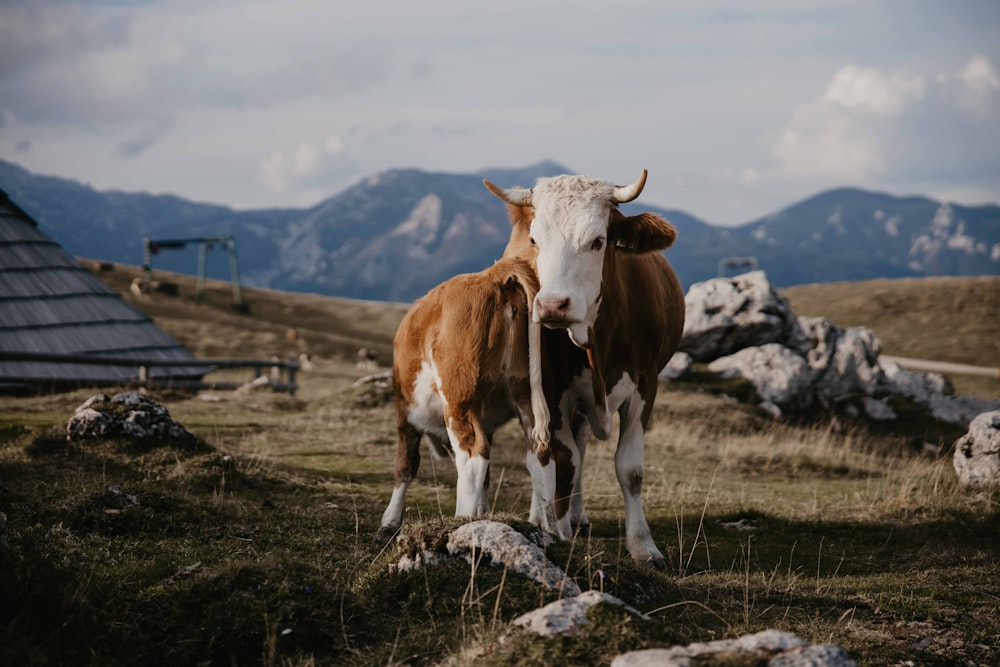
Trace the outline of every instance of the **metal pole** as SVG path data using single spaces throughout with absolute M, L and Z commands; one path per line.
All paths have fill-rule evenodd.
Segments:
M 200 302 L 204 300 L 206 265 L 207 244 L 205 240 L 201 240 L 199 243 L 198 268 L 197 283 L 197 298 Z
M 233 293 L 233 298 L 235 306 L 242 306 L 243 302 L 241 292 L 238 260 L 235 237 L 227 237 L 227 247 L 229 251 L 231 271 L 231 278 Z
M 148 285 L 151 285 L 152 279 L 151 256 L 152 256 L 150 240 L 148 237 L 143 237 L 143 268 L 145 272 L 145 277 Z

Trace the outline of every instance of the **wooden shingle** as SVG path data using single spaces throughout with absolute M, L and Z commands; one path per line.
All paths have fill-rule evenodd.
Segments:
M 193 355 L 149 318 L 100 281 L 39 229 L 37 223 L 0 189 L 0 352 L 98 356 L 102 358 L 149 359 L 172 361 L 195 360 Z M 106 365 L 0 360 L 0 388 L 38 384 L 57 385 L 103 384 L 138 380 L 138 365 Z M 198 379 L 206 372 L 202 366 L 152 367 L 150 375 L 157 378 Z

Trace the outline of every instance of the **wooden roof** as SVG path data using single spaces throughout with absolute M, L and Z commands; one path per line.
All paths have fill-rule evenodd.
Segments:
M 69 355 L 90 355 L 110 358 L 180 361 L 195 358 L 178 341 L 161 329 L 149 318 L 100 281 L 55 242 L 39 230 L 36 222 L 0 189 L 0 352 Z M 13 361 L 0 359 L 0 386 L 39 383 L 105 384 L 138 379 L 138 365 L 113 365 L 73 364 L 38 361 Z M 153 367 L 150 378 L 199 378 L 206 370 L 196 367 Z

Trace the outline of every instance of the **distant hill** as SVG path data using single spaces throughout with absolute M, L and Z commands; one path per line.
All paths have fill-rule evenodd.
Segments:
M 368 177 L 311 208 L 238 211 L 222 206 L 191 202 L 174 196 L 101 191 L 67 179 L 36 175 L 12 163 L 0 160 L 0 187 L 40 222 L 42 229 L 75 255 L 137 265 L 142 262 L 142 238 L 181 238 L 232 234 L 237 239 L 242 278 L 252 286 L 377 300 L 410 301 L 455 273 L 480 270 L 501 256 L 509 231 L 504 205 L 487 192 L 481 183 L 483 176 L 501 185 L 531 186 L 536 178 L 574 171 L 550 160 L 520 169 L 491 169 L 469 174 L 434 173 L 413 169 L 392 169 Z M 776 286 L 889 277 L 1000 274 L 1000 207 L 962 207 L 917 197 L 902 198 L 850 188 L 824 192 L 762 219 L 737 227 L 716 227 L 682 211 L 666 210 L 638 202 L 625 206 L 626 213 L 649 209 L 667 217 L 679 230 L 678 244 L 666 252 L 685 285 L 715 276 L 720 258 L 754 255 Z M 196 250 L 162 252 L 154 258 L 153 267 L 194 274 L 197 264 Z M 228 277 L 228 262 L 222 254 L 209 258 L 209 274 L 214 277 Z

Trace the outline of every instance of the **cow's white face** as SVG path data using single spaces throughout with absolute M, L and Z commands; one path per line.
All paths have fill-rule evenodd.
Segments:
M 562 176 L 540 179 L 532 190 L 517 188 L 502 189 L 484 179 L 484 184 L 491 193 L 509 204 L 514 230 L 504 254 L 518 255 L 532 246 L 540 287 L 533 304 L 533 319 L 552 328 L 566 328 L 573 342 L 582 347 L 589 347 L 589 338 L 601 305 L 605 266 L 609 252 L 644 253 L 662 250 L 673 244 L 676 234 L 669 222 L 652 213 L 624 216 L 617 208 L 617 204 L 632 201 L 640 194 L 645 184 L 647 174 L 644 169 L 641 175 L 631 186 L 616 186 L 604 181 L 584 176 Z M 612 267 L 607 274 L 613 279 L 614 271 Z
M 574 343 L 584 348 L 588 343 L 589 331 L 597 317 L 600 304 L 603 267 L 608 244 L 608 229 L 615 185 L 584 176 L 560 176 L 553 178 L 540 179 L 532 191 L 532 204 L 536 212 L 530 227 L 531 238 L 537 249 L 537 269 L 540 287 L 534 302 L 534 319 L 549 327 L 566 328 Z

